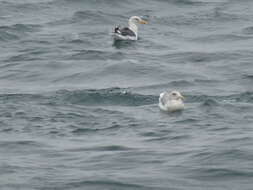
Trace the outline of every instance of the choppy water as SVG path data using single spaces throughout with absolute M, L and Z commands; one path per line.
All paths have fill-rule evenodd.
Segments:
M 205 189 L 222 190 L 240 189 L 249 190 L 253 189 L 253 86 L 253 0 L 137 0 L 99 0 L 0 0 L 0 143 L 0 189 L 42 189 L 129 190 L 169 189 L 178 190 L 201 190 Z M 116 24 L 124 25 L 131 15 L 140 15 L 149 20 L 149 25 L 141 26 L 139 32 L 140 38 L 137 42 L 113 43 L 110 33 Z M 168 114 L 160 112 L 157 105 L 159 92 L 175 89 L 181 91 L 186 98 L 186 109 L 180 113 Z

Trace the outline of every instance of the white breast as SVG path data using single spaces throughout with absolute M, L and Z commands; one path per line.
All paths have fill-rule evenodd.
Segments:
M 165 101 L 161 101 L 165 93 L 161 93 L 159 99 L 159 108 L 163 111 L 168 111 L 170 112 L 183 110 L 184 108 L 184 104 L 182 100 L 181 99 L 177 100 L 167 100 L 164 102 Z

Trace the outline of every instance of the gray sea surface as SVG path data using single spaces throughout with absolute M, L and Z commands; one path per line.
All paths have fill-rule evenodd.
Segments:
M 253 190 L 253 1 L 248 0 L 85 0 L 0 0 L 0 189 L 7 190 L 236 190 Z M 131 42 L 114 42 L 111 35 L 114 26 L 127 24 L 129 17 L 134 15 L 143 16 L 150 24 L 139 26 L 139 40 Z M 186 97 L 184 111 L 172 114 L 161 112 L 158 107 L 158 99 L 160 92 L 178 90 Z

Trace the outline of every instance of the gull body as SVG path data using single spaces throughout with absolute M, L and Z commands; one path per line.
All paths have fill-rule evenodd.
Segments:
M 113 35 L 115 40 L 137 40 L 138 38 L 138 24 L 147 24 L 147 21 L 146 21 L 142 19 L 138 16 L 131 16 L 128 22 L 128 27 L 121 28 L 118 26 L 114 28 L 114 32 Z
M 177 91 L 173 91 L 171 92 L 164 92 L 160 94 L 159 101 L 159 108 L 163 111 L 171 112 L 183 110 L 184 108 L 184 101 L 183 103 L 184 98 L 181 94 L 181 93 Z

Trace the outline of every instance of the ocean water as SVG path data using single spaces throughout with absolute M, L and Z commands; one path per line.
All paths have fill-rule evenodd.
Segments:
M 122 1 L 112 0 L 0 0 L 0 189 L 11 190 L 154 190 L 253 190 L 253 184 L 253 13 L 253 0 L 126 0 Z M 141 16 L 149 21 L 149 25 L 140 25 L 139 30 L 139 40 L 132 42 L 114 42 L 111 35 L 114 26 L 126 24 L 129 17 L 135 15 Z M 170 114 L 161 112 L 157 106 L 159 94 L 166 90 L 179 90 L 186 98 L 184 111 Z

